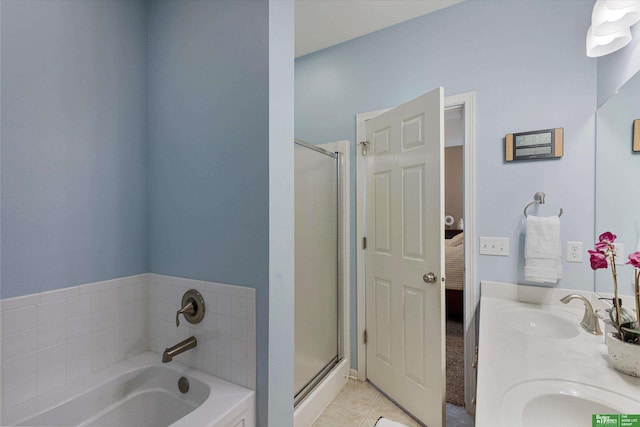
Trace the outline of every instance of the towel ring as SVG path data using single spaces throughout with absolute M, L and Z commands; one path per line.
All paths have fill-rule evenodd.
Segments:
M 527 210 L 531 205 L 540 204 L 544 204 L 545 202 L 545 193 L 543 192 L 536 192 L 534 196 L 534 201 L 526 205 L 524 209 L 524 216 L 527 217 Z M 563 214 L 563 210 L 561 207 L 558 216 L 559 217 Z

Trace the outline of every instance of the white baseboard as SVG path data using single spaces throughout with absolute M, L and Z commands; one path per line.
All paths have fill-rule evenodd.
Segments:
M 343 359 L 327 376 L 315 389 L 312 393 L 303 400 L 294 411 L 294 427 L 310 427 L 342 389 L 348 380 L 350 371 L 349 368 L 349 360 Z
M 359 380 L 358 374 L 358 370 L 356 369 L 350 369 L 350 373 L 349 378 L 355 380 Z

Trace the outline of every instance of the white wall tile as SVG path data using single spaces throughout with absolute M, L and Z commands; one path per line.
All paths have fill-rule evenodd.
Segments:
M 113 346 L 94 351 L 92 351 L 91 356 L 91 366 L 92 372 L 96 372 L 103 369 L 108 367 L 114 364 L 115 360 L 115 354 L 114 347 Z
M 232 360 L 231 365 L 231 381 L 237 384 L 242 386 L 247 387 L 248 383 L 248 371 L 249 373 L 248 367 L 245 363 L 241 363 L 234 360 Z
M 5 335 L 13 334 L 35 328 L 37 323 L 37 309 L 35 305 L 32 305 L 24 307 L 8 310 L 2 312 L 2 334 Z
M 220 357 L 216 357 L 216 370 L 215 375 L 221 378 L 229 381 L 233 381 L 232 376 L 232 360 Z
M 66 363 L 66 383 L 69 383 L 78 379 L 85 377 L 91 373 L 91 358 L 90 353 L 86 355 L 72 360 L 68 360 Z
M 217 327 L 216 330 L 219 336 L 231 338 L 232 319 L 230 316 L 218 315 L 216 317 L 216 325 Z
M 35 397 L 37 392 L 36 385 L 36 375 L 30 375 L 12 383 L 8 383 L 3 386 L 3 408 L 8 408 L 22 403 Z
M 87 314 L 82 316 L 68 319 L 66 321 L 67 339 L 72 339 L 81 336 L 89 334 L 91 330 L 91 314 Z
M 174 286 L 161 284 L 155 290 L 155 300 L 170 304 L 173 306 L 179 305 L 181 302 L 182 295 L 179 296 L 177 287 Z
M 247 387 L 253 390 L 256 390 L 256 374 L 255 376 L 256 369 L 256 365 L 255 363 L 251 363 L 247 366 L 248 372 Z
M 216 302 L 216 314 L 224 316 L 231 316 L 231 310 L 232 296 L 223 294 L 218 294 Z
M 242 297 L 232 296 L 231 311 L 231 316 L 237 318 L 247 319 L 248 313 L 248 298 Z
M 228 359 L 231 359 L 232 355 L 232 340 L 228 337 L 224 337 L 220 336 L 218 339 L 218 344 L 216 348 L 216 356 Z
M 12 383 L 26 377 L 33 375 L 36 371 L 36 352 L 32 352 L 15 358 L 3 361 L 2 366 L 3 383 L 6 384 Z
M 39 303 L 45 303 L 54 301 L 59 300 L 63 300 L 71 297 L 77 295 L 78 291 L 77 287 L 66 288 L 52 291 L 44 292 L 39 294 Z
M 37 347 L 37 334 L 36 329 L 28 329 L 30 330 L 23 331 L 16 334 L 6 335 L 3 337 L 2 346 L 2 359 L 5 360 L 20 356 L 35 351 Z
M 64 362 L 63 364 L 59 365 L 47 370 L 42 372 L 38 372 L 37 377 L 37 394 L 41 395 L 48 392 L 65 385 L 66 381 L 66 366 Z
M 2 311 L 20 308 L 32 305 L 36 305 L 39 301 L 39 295 L 37 294 L 23 296 L 5 299 L 0 302 L 0 307 Z
M 244 319 L 238 318 L 232 318 L 231 325 L 231 338 L 246 341 L 248 338 L 248 322 L 245 317 Z
M 120 305 L 126 304 L 131 302 L 134 300 L 135 288 L 135 284 L 121 284 L 119 290 L 118 301 Z
M 198 339 L 198 347 L 176 358 L 189 365 L 244 386 L 255 385 L 255 290 L 251 288 L 185 279 L 159 275 L 149 275 L 149 344 L 152 351 L 160 353 L 166 348 L 192 335 Z M 172 301 L 179 303 L 183 293 L 190 288 L 198 290 L 205 300 L 206 310 L 203 321 L 195 325 L 187 324 L 181 316 L 181 328 L 175 328 L 175 311 L 179 308 Z
M 37 354 L 37 369 L 38 373 L 43 372 L 56 366 L 65 363 L 66 359 L 66 343 L 63 343 L 56 345 L 42 349 L 38 349 Z
M 118 311 L 116 307 L 112 307 L 101 311 L 91 313 L 91 331 L 96 332 L 108 328 L 116 326 L 119 322 Z
M 117 306 L 119 299 L 119 292 L 117 288 L 107 289 L 97 292 L 91 293 L 90 305 L 92 313 Z
M 0 301 L 2 312 L 2 362 L 3 382 L 1 390 L 11 390 L 12 397 L 1 397 L 4 404 L 3 413 L 16 412 L 28 407 L 30 399 L 111 365 L 117 361 L 136 356 L 149 349 L 148 275 L 139 275 L 132 277 L 110 280 Z M 28 378 L 27 385 L 21 384 L 17 394 L 8 385 Z M 126 334 L 117 332 L 127 330 Z
M 248 357 L 248 345 L 246 341 L 241 341 L 232 339 L 231 344 L 231 359 L 234 361 L 240 362 L 245 364 L 249 362 Z
M 57 300 L 50 302 L 38 304 L 37 309 L 37 325 L 42 326 L 58 322 L 65 320 L 66 316 L 66 300 L 62 299 L 63 300 Z
M 91 298 L 90 294 L 84 294 L 82 295 L 72 296 L 66 300 L 66 318 L 72 318 L 77 317 L 91 313 Z
M 108 348 L 112 348 L 115 344 L 116 340 L 117 331 L 116 327 L 111 327 L 95 332 L 91 333 L 91 348 L 92 352 L 98 351 L 102 349 Z
M 37 348 L 39 349 L 52 346 L 57 344 L 64 343 L 66 339 L 66 329 L 65 320 L 60 322 L 52 323 L 47 325 L 38 327 L 37 330 Z
M 77 338 L 69 339 L 66 343 L 66 362 L 71 361 L 83 357 L 89 356 L 91 353 L 91 347 L 92 339 L 91 335 L 85 335 Z

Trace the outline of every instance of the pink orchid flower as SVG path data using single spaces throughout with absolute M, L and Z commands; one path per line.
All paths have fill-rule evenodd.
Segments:
M 629 262 L 625 263 L 631 265 L 636 268 L 640 268 L 640 251 L 639 251 L 629 254 L 628 256 Z
M 588 252 L 590 255 L 590 259 L 591 269 L 595 270 L 603 268 L 607 268 L 608 266 L 607 258 L 604 252 L 598 250 L 594 251 L 590 250 Z
M 617 236 L 614 234 L 608 231 L 603 233 L 599 236 L 599 242 L 603 242 L 612 243 L 616 240 Z
M 602 233 L 599 237 L 599 241 L 595 245 L 596 251 L 602 251 L 611 250 L 611 251 L 615 250 L 615 246 L 613 242 L 616 240 L 617 236 L 609 231 Z

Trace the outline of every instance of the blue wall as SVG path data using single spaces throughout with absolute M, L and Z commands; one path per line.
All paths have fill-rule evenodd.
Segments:
M 151 2 L 149 22 L 150 94 L 149 98 L 150 220 L 150 272 L 260 288 L 268 282 L 268 81 L 268 26 L 266 1 L 169 1 Z
M 147 272 L 147 222 L 146 47 L 146 9 L 144 1 L 2 0 L 1 29 L 2 122 L 1 131 L 1 237 L 1 297 L 4 298 Z
M 267 418 L 277 417 L 277 409 L 268 398 L 268 390 L 286 380 L 288 372 L 271 369 L 269 342 L 288 335 L 286 330 L 270 332 L 270 303 L 274 297 L 269 282 L 269 155 L 270 151 L 269 66 L 269 3 L 265 0 L 238 1 L 184 0 L 158 0 L 149 3 L 149 138 L 150 272 L 257 288 L 257 380 L 259 425 L 267 425 Z M 291 409 L 289 397 L 285 409 Z
M 596 62 L 585 54 L 585 36 L 590 20 L 592 3 L 579 0 L 548 1 L 471 0 L 300 58 L 296 60 L 296 137 L 316 143 L 347 139 L 355 141 L 355 114 L 399 105 L 437 86 L 444 86 L 445 95 L 476 91 L 476 208 L 478 236 L 504 236 L 510 238 L 511 252 L 509 257 L 478 256 L 477 261 L 477 279 L 523 283 L 523 209 L 537 191 L 547 192 L 547 204 L 536 212 L 541 215 L 551 215 L 563 207 L 562 240 L 592 242 L 594 231 L 594 115 L 596 104 Z M 559 160 L 505 164 L 504 159 L 504 134 L 552 127 L 565 127 L 565 156 Z M 594 274 L 587 264 L 564 263 L 564 276 L 558 287 L 593 290 Z

